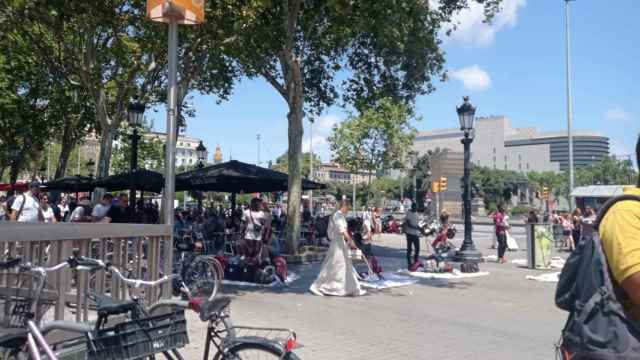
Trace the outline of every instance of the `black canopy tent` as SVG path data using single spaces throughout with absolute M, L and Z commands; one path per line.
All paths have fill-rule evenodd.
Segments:
M 143 169 L 138 169 L 131 172 L 126 172 L 101 178 L 94 181 L 94 187 L 104 188 L 110 191 L 130 190 L 134 184 L 137 190 L 157 193 L 161 192 L 164 185 L 164 178 L 162 174 L 154 171 Z
M 93 191 L 95 187 L 93 178 L 79 175 L 73 176 L 67 176 L 57 179 L 52 180 L 42 185 L 48 190 L 52 190 L 66 192 L 89 192 Z
M 234 160 L 227 162 L 205 167 L 182 173 L 176 176 L 176 191 L 186 190 L 224 192 L 232 193 L 232 207 L 235 207 L 235 194 L 242 193 L 275 192 L 288 190 L 288 175 L 284 173 L 268 169 Z M 327 185 L 303 179 L 302 184 L 302 190 L 312 190 L 325 189 Z
M 269 192 L 286 191 L 288 188 L 288 175 L 284 173 L 268 169 L 234 160 L 214 165 L 182 173 L 176 176 L 176 191 L 185 190 L 208 191 L 234 193 L 248 193 Z M 307 180 L 303 180 L 302 186 L 303 190 L 312 190 L 325 189 L 327 185 Z

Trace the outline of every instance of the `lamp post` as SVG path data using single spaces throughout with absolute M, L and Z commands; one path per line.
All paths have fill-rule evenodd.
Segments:
M 475 265 L 463 267 L 463 270 L 473 271 L 477 271 L 477 264 L 482 261 L 482 255 L 476 248 L 472 239 L 471 204 L 471 197 L 470 146 L 473 141 L 473 128 L 476 108 L 471 105 L 468 96 L 464 96 L 464 104 L 456 108 L 460 123 L 460 128 L 464 133 L 464 137 L 461 141 L 464 146 L 464 173 L 463 177 L 464 185 L 463 197 L 464 209 L 464 240 L 456 259 L 463 263 Z
M 199 144 L 196 148 L 196 154 L 198 159 L 197 168 L 200 169 L 204 168 L 207 155 L 207 150 L 202 141 L 201 140 Z M 202 193 L 198 192 L 197 195 L 197 202 L 198 208 L 201 212 L 203 206 L 202 201 Z
M 137 170 L 138 156 L 138 143 L 140 139 L 140 135 L 138 133 L 138 127 L 142 126 L 144 121 L 143 117 L 145 109 L 145 105 L 137 101 L 133 101 L 128 108 L 128 121 L 133 130 L 131 137 L 131 156 L 130 163 L 131 181 L 132 179 L 130 190 L 130 221 L 135 222 L 136 194 L 137 190 L 135 184 L 134 175 L 133 173 Z
M 314 164 L 313 141 L 313 128 L 314 120 L 311 116 L 309 120 L 310 124 L 310 144 L 309 142 L 310 148 L 310 163 L 309 180 L 313 181 L 314 177 Z M 314 215 L 313 198 L 313 190 L 309 190 L 309 202 L 310 212 L 312 216 Z
M 88 176 L 92 178 L 94 176 L 95 166 L 95 161 L 91 158 L 87 161 L 86 166 L 88 172 Z
M 412 179 L 412 187 L 413 185 L 412 194 L 412 198 L 413 204 L 417 205 L 417 178 L 416 178 L 418 158 L 417 159 L 417 154 L 413 153 L 410 156 L 410 162 L 413 174 Z

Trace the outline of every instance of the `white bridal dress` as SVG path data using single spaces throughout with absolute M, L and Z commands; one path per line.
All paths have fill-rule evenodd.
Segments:
M 342 233 L 347 231 L 347 222 L 345 216 L 342 212 L 338 211 L 330 218 L 327 232 L 331 243 L 320 272 L 317 278 L 311 286 L 310 291 L 316 295 L 349 296 L 357 296 L 365 294 L 365 291 L 361 289 L 349 254 L 349 250 Z

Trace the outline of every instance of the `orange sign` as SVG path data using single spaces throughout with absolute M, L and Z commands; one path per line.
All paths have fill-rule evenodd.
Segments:
M 198 24 L 204 22 L 204 17 L 205 0 L 147 0 L 147 14 L 153 21 L 168 22 L 172 19 L 176 19 L 181 24 Z

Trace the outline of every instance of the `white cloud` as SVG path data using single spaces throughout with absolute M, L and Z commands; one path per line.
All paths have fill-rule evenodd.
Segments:
M 445 31 L 451 29 L 455 26 L 456 28 L 451 35 L 442 37 L 445 42 L 451 42 L 467 46 L 480 47 L 491 45 L 495 39 L 496 33 L 506 28 L 511 28 L 516 25 L 518 18 L 518 11 L 522 8 L 526 6 L 526 0 L 503 0 L 500 11 L 495 15 L 490 24 L 485 23 L 484 6 L 474 1 L 470 3 L 470 7 L 461 11 L 452 19 L 451 25 L 445 27 Z
M 632 115 L 628 112 L 626 112 L 623 108 L 619 107 L 615 107 L 610 109 L 605 112 L 604 116 L 607 120 L 625 122 L 630 122 L 632 119 Z
M 454 70 L 449 71 L 449 76 L 454 79 L 461 81 L 466 89 L 472 91 L 480 91 L 485 90 L 491 86 L 491 80 L 489 74 L 485 71 L 481 69 L 478 65 L 474 65 Z
M 310 130 L 307 122 L 305 132 L 305 138 L 303 139 L 302 150 L 304 152 L 309 152 L 312 143 L 314 153 L 321 157 L 322 160 L 330 160 L 330 149 L 326 138 L 329 136 L 334 125 L 338 124 L 342 120 L 339 116 L 330 114 L 328 115 L 324 115 L 314 121 L 312 132 L 312 136 L 311 141 L 309 137 L 311 128 Z

